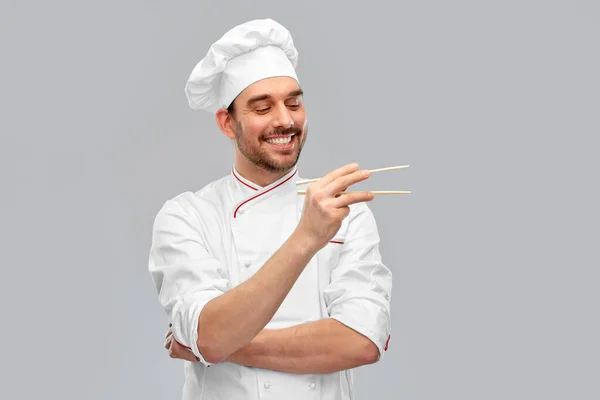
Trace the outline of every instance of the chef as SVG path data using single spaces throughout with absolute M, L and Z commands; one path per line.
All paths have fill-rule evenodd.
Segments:
M 366 203 L 373 199 L 373 192 L 340 193 L 369 177 L 369 172 L 352 163 L 335 169 L 307 187 L 305 194 L 299 194 L 297 162 L 308 133 L 303 94 L 296 72 L 298 54 L 289 31 L 271 18 L 246 22 L 231 29 L 212 45 L 203 59 L 194 68 L 184 89 L 191 108 L 214 113 L 217 126 L 234 144 L 234 162 L 231 173 L 195 191 L 184 192 L 164 202 L 154 221 L 148 269 L 170 323 L 165 346 L 173 358 L 185 359 L 184 399 L 354 400 L 353 369 L 381 360 L 388 346 L 391 330 L 390 309 L 392 274 L 382 262 L 376 221 Z

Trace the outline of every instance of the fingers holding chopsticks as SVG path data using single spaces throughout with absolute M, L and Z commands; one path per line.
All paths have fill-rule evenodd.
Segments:
M 359 198 L 366 199 L 374 195 L 406 194 L 410 194 L 412 191 L 384 190 L 373 190 L 366 192 L 347 192 L 346 189 L 351 185 L 357 183 L 370 177 L 371 173 L 395 170 L 409 167 L 409 165 L 404 165 L 368 170 L 358 170 L 358 163 L 348 164 L 329 173 L 321 178 L 297 181 L 296 184 L 301 185 L 314 182 L 312 192 L 324 190 L 328 196 L 337 198 L 353 194 L 351 202 L 370 201 L 368 200 L 358 200 Z M 311 191 L 308 187 L 306 190 L 297 190 L 298 194 L 303 195 L 307 195 Z M 359 195 L 353 195 L 356 193 L 362 193 Z M 344 202 L 339 203 L 344 205 Z
M 400 169 L 407 168 L 411 165 L 400 165 L 398 166 L 388 167 L 369 170 L 370 173 L 382 172 L 387 171 L 397 170 Z M 317 179 L 312 179 L 297 181 L 296 183 L 297 185 L 301 185 L 319 181 L 320 180 L 324 178 L 315 178 Z M 350 164 L 348 165 L 352 165 L 354 164 Z
M 367 179 L 370 177 L 370 172 L 366 170 L 358 170 L 348 174 L 340 176 L 335 179 L 324 186 L 323 189 L 328 196 L 335 197 L 341 192 L 345 191 L 349 187 L 354 184 L 358 183 Z
M 316 189 L 320 189 L 325 187 L 332 182 L 337 179 L 341 177 L 346 176 L 349 174 L 355 173 L 358 169 L 359 165 L 355 163 L 350 163 L 334 170 L 330 172 L 321 178 L 317 180 L 315 180 L 313 185 Z
M 355 193 L 341 197 L 337 194 L 353 184 L 369 178 L 369 171 L 358 171 L 358 164 L 349 164 L 331 172 L 315 183 L 307 188 L 301 217 L 296 230 L 301 242 L 315 249 L 320 249 L 326 245 L 340 229 L 343 221 L 348 215 L 350 211 L 349 204 L 372 200 L 373 196 L 368 193 Z
M 337 195 L 336 198 L 331 200 L 331 205 L 336 208 L 343 208 L 353 204 L 364 202 L 368 202 L 374 199 L 374 193 L 366 191 L 362 192 L 357 191 L 353 192 L 346 193 L 342 195 Z

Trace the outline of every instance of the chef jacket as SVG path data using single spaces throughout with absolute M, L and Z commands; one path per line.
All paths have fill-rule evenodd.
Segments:
M 302 215 L 304 196 L 298 194 L 296 181 L 300 179 L 296 168 L 272 184 L 262 187 L 240 176 L 234 167 L 229 175 L 210 183 L 196 192 L 185 192 L 166 201 L 157 214 L 154 222 L 149 262 L 149 269 L 161 305 L 167 313 L 175 340 L 190 349 L 201 362 L 185 362 L 184 400 L 215 400 L 219 399 L 244 400 L 284 399 L 289 400 L 354 400 L 353 369 L 327 374 L 295 374 L 239 365 L 232 362 L 208 363 L 197 348 L 197 323 L 202 308 L 211 300 L 250 278 L 292 234 Z M 373 214 L 365 203 L 350 205 L 350 214 L 344 219 L 338 233 L 309 262 L 272 319 L 265 328 L 278 329 L 326 318 L 333 318 L 369 338 L 379 349 L 379 361 L 387 348 L 391 332 L 390 306 L 392 283 L 392 272 L 382 263 L 379 247 L 379 235 Z

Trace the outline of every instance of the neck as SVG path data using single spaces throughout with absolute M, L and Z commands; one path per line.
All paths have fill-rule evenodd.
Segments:
M 280 179 L 291 171 L 292 171 L 294 167 L 288 169 L 282 172 L 272 172 L 251 163 L 243 157 L 237 156 L 235 162 L 235 167 L 237 172 L 244 178 L 262 187 L 267 186 Z

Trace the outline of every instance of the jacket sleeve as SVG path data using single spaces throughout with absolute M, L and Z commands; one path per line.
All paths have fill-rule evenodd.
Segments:
M 197 346 L 198 333 L 198 320 L 202 309 L 209 301 L 229 290 L 229 279 L 226 267 L 209 253 L 207 243 L 204 237 L 201 221 L 187 213 L 179 203 L 173 200 L 168 200 L 155 217 L 152 234 L 152 242 L 149 259 L 149 271 L 158 294 L 159 302 L 166 312 L 172 325 L 173 336 L 180 343 L 190 349 L 203 364 L 212 365 L 204 359 Z
M 392 286 L 392 273 L 382 262 L 379 246 L 380 239 L 374 217 L 367 205 L 358 203 L 356 208 L 356 212 L 349 215 L 349 221 L 345 239 L 338 261 L 331 273 L 331 280 L 324 292 L 324 296 L 329 316 L 362 334 L 371 340 L 379 349 L 379 360 L 383 358 L 391 333 L 391 311 L 390 307 Z

